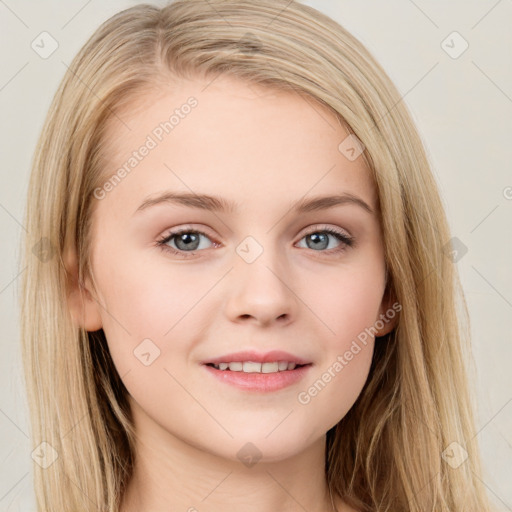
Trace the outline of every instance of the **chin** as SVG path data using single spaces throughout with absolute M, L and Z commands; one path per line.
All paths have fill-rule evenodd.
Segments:
M 229 458 L 233 460 L 238 460 L 248 467 L 251 467 L 257 463 L 274 463 L 284 461 L 298 455 L 316 442 L 323 442 L 322 435 L 313 436 L 311 433 L 302 433 L 296 432 L 292 436 L 283 425 L 277 427 L 274 431 L 265 429 L 265 432 L 248 432 L 244 435 L 236 436 L 234 440 L 230 440 L 229 444 L 232 449 L 229 454 Z

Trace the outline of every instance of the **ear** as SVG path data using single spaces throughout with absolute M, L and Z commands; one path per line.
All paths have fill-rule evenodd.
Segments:
M 390 284 L 388 280 L 379 310 L 379 315 L 376 319 L 375 326 L 377 330 L 375 337 L 380 337 L 385 335 L 392 331 L 397 326 L 399 312 L 402 308 L 401 304 L 399 304 L 395 297 Z
M 78 278 L 78 263 L 75 250 L 67 249 L 63 255 L 63 259 L 67 274 L 67 302 L 70 313 L 77 328 L 81 327 L 88 331 L 96 331 L 102 328 L 102 322 L 100 312 L 100 307 L 94 294 L 92 284 L 88 278 L 85 283 L 79 283 Z

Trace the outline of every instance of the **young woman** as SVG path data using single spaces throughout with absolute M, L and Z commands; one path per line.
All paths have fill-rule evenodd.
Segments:
M 34 436 L 36 493 L 39 509 L 46 511 L 288 511 L 466 512 L 490 510 L 479 476 L 481 471 L 466 371 L 469 349 L 462 290 L 446 247 L 451 235 L 421 141 L 397 90 L 369 52 L 340 25 L 308 6 L 282 0 L 179 0 L 161 9 L 143 4 L 118 13 L 99 28 L 74 59 L 54 99 L 36 152 L 27 205 L 22 315 L 22 341 Z

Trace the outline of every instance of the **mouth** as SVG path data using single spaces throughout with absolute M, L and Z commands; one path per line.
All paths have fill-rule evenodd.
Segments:
M 289 353 L 277 350 L 262 354 L 252 351 L 246 351 L 229 354 L 203 362 L 202 366 L 223 385 L 228 384 L 244 391 L 265 393 L 282 389 L 296 384 L 305 377 L 313 363 L 307 360 Z
M 254 373 L 269 374 L 271 373 L 286 372 L 301 368 L 305 366 L 310 366 L 312 363 L 302 364 L 298 364 L 294 362 L 286 361 L 279 361 L 260 363 L 262 362 L 248 361 L 236 361 L 232 362 L 221 362 L 217 364 L 213 363 L 206 363 L 206 365 L 221 371 L 232 372 Z

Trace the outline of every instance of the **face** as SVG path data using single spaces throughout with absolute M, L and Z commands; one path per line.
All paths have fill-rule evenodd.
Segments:
M 240 457 L 239 450 L 249 442 L 256 446 L 264 460 L 279 460 L 297 453 L 321 439 L 351 408 L 367 379 L 375 340 L 367 329 L 380 325 L 377 336 L 391 330 L 393 322 L 378 322 L 389 306 L 384 301 L 385 266 L 376 192 L 362 157 L 348 159 L 339 147 L 348 134 L 327 109 L 298 95 L 251 86 L 222 76 L 205 88 L 207 81 L 184 81 L 156 94 L 150 92 L 137 107 L 118 114 L 129 130 L 116 120 L 110 124 L 103 186 L 97 190 L 92 232 L 91 262 L 96 288 L 86 282 L 96 300 L 89 300 L 81 319 L 91 331 L 103 327 L 115 365 L 129 393 L 136 425 L 156 429 L 169 438 L 231 460 Z M 312 199 L 337 195 L 342 200 L 310 203 Z M 225 370 L 213 368 L 212 363 L 237 363 Z

